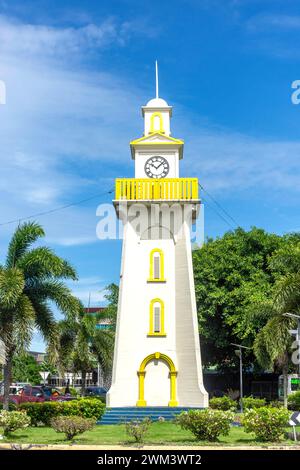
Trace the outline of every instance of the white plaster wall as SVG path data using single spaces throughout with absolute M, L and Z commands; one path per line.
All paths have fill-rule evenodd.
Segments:
M 143 359 L 150 354 L 157 352 L 165 353 L 174 361 L 176 368 L 175 317 L 175 274 L 174 243 L 172 239 L 164 240 L 140 240 L 128 221 L 125 226 L 119 303 L 112 385 L 107 397 L 107 406 L 135 406 L 138 398 L 138 379 L 137 372 Z M 149 312 L 150 300 L 158 297 L 165 301 L 165 325 L 166 337 L 147 337 L 149 330 Z M 153 248 L 160 248 L 164 251 L 165 259 L 165 273 L 166 283 L 148 283 L 150 253 Z M 158 383 L 147 380 L 147 395 L 149 402 L 154 403 L 156 400 Z M 147 376 L 148 365 L 145 372 Z M 155 402 L 157 406 L 163 406 Z
M 175 285 L 176 297 L 175 303 L 176 307 L 176 346 L 178 362 L 177 390 L 178 394 L 178 400 L 181 406 L 208 407 L 208 395 L 203 384 L 203 379 L 199 336 L 193 272 L 192 258 L 190 238 L 190 231 L 187 223 L 184 223 L 183 232 L 183 237 L 177 240 L 175 251 L 175 260 L 176 281 Z
M 129 222 L 125 224 L 122 260 L 120 291 L 112 385 L 107 396 L 107 405 L 112 407 L 135 406 L 138 398 L 138 379 L 137 372 L 143 359 L 150 354 L 158 352 L 168 355 L 173 361 L 178 372 L 177 383 L 177 399 L 180 406 L 208 406 L 207 394 L 203 386 L 197 316 L 195 298 L 189 227 L 184 225 L 184 238 L 178 239 L 175 246 L 173 239 L 161 240 L 140 240 Z M 168 388 L 168 402 L 170 398 L 170 382 L 166 380 L 164 369 L 166 365 L 160 361 L 156 367 L 152 362 L 146 366 L 145 387 L 145 397 L 148 406 L 166 406 L 166 392 Z M 158 297 L 165 301 L 165 325 L 166 337 L 146 337 L 149 330 L 149 306 L 152 299 Z M 149 271 L 149 255 L 152 248 L 162 248 L 165 256 L 165 273 L 166 283 L 148 283 Z M 161 397 L 157 391 L 161 389 Z
M 145 173 L 144 168 L 145 164 L 148 159 L 154 156 L 160 156 L 165 157 L 169 164 L 169 172 L 167 178 L 179 178 L 179 154 L 178 150 L 172 151 L 166 151 L 163 146 L 157 146 L 155 150 L 152 149 L 147 151 L 143 151 L 137 150 L 135 156 L 135 178 L 148 178 L 148 175 Z

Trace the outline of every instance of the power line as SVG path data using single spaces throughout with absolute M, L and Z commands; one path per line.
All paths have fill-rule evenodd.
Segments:
M 209 203 L 206 198 L 204 200 L 205 204 L 213 210 L 233 231 L 236 228 L 221 214 L 216 210 L 214 206 Z
M 240 224 L 230 215 L 228 211 L 224 209 L 220 203 L 199 183 L 198 184 L 199 186 L 208 196 L 221 211 L 235 224 L 237 228 L 240 227 Z M 232 225 L 228 223 L 230 222 L 225 221 L 230 225 L 230 226 Z M 224 220 L 225 220 L 220 214 L 219 214 L 223 219 Z M 233 226 L 232 228 L 234 228 Z
M 79 205 L 94 199 L 97 198 L 101 197 L 107 194 L 110 194 L 114 192 L 114 188 L 108 191 L 101 193 L 96 194 L 87 198 L 74 202 L 46 211 L 37 213 L 24 217 L 12 220 L 2 223 L 0 223 L 0 226 L 3 226 L 15 223 L 17 223 L 34 218 L 43 216 L 57 212 L 75 206 Z

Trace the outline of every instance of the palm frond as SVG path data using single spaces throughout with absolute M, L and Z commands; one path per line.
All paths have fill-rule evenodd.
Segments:
M 46 301 L 30 298 L 35 312 L 35 324 L 37 328 L 43 337 L 48 346 L 49 352 L 49 358 L 53 363 L 57 359 L 59 346 L 59 337 L 57 324 L 51 308 L 47 305 Z
M 16 268 L 8 268 L 0 271 L 0 304 L 3 309 L 8 309 L 13 308 L 16 304 L 23 290 L 25 284 L 25 280 L 22 271 Z
M 50 300 L 54 302 L 60 311 L 64 314 L 69 318 L 75 318 L 78 313 L 80 306 L 78 299 L 74 297 L 71 291 L 63 282 L 53 279 L 48 279 L 50 280 L 32 282 L 25 286 L 24 292 L 32 299 L 39 299 L 43 301 Z
M 30 245 L 37 241 L 41 237 L 45 235 L 43 228 L 38 224 L 34 222 L 28 222 L 18 226 L 9 244 L 7 256 L 6 261 L 6 266 L 11 267 L 15 266 L 20 257 L 26 252 Z
M 16 264 L 24 273 L 25 278 L 29 279 L 58 278 L 77 280 L 77 275 L 75 269 L 65 260 L 58 256 L 48 247 L 38 247 L 27 252 L 19 258 Z
M 276 288 L 275 301 L 275 305 L 283 311 L 292 311 L 299 312 L 300 306 L 300 273 L 296 273 L 288 274 L 280 279 L 277 283 Z
M 35 324 L 35 311 L 31 302 L 29 298 L 24 294 L 22 294 L 19 299 L 14 309 L 14 328 L 13 332 L 14 338 L 14 343 L 17 351 L 23 352 L 29 348 L 33 333 Z

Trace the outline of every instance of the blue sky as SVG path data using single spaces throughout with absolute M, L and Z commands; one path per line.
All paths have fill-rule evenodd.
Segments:
M 28 1 L 0 0 L 0 80 L 6 81 L 7 103 L 0 106 L 0 224 L 86 198 L 113 188 L 114 177 L 133 176 L 133 167 L 128 144 L 131 139 L 142 135 L 141 106 L 154 96 L 154 60 L 159 60 L 160 95 L 173 105 L 172 134 L 185 139 L 185 153 L 181 168 L 181 176 L 198 176 L 203 185 L 246 230 L 255 225 L 280 234 L 299 229 L 300 158 L 300 107 L 291 103 L 292 82 L 300 78 L 300 3 L 296 0 L 204 0 L 139 2 L 135 1 L 58 1 L 50 0 Z M 76 266 L 81 280 L 70 287 L 86 303 L 90 291 L 93 305 L 103 304 L 104 287 L 111 282 L 118 282 L 121 250 L 120 241 L 99 241 L 96 237 L 96 208 L 99 203 L 111 201 L 110 194 L 63 211 L 35 218 L 46 228 L 45 242 Z M 211 236 L 222 235 L 230 227 L 207 205 L 205 211 L 205 234 Z M 0 257 L 3 261 L 7 244 L 16 224 L 0 225 Z M 37 334 L 32 345 L 36 350 L 44 347 Z

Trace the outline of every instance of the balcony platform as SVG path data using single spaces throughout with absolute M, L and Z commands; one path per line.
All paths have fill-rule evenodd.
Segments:
M 198 178 L 175 178 L 153 179 L 147 179 L 133 178 L 116 179 L 115 186 L 115 197 L 114 202 L 115 204 L 122 201 L 139 202 L 139 201 L 148 202 L 166 202 L 164 201 L 180 202 L 184 201 L 189 202 L 199 203 L 199 198 L 198 191 L 199 187 L 198 182 Z

